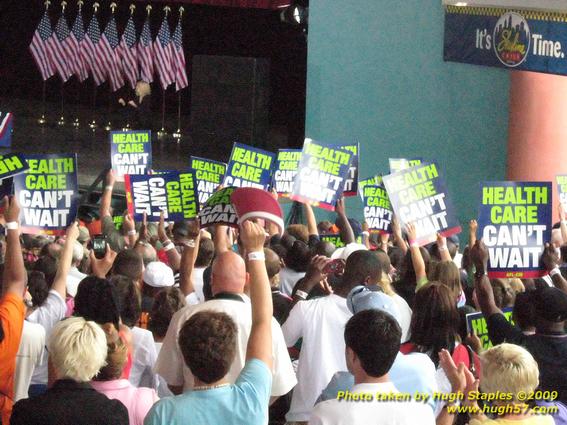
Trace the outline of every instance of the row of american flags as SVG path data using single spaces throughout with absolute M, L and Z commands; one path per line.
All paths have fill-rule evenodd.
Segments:
M 188 81 L 182 39 L 181 12 L 173 33 L 171 33 L 166 12 L 163 18 L 157 36 L 152 40 L 148 13 L 138 38 L 132 14 L 128 20 L 123 33 L 119 38 L 114 12 L 110 18 L 102 33 L 95 10 L 85 32 L 82 12 L 79 8 L 76 18 L 70 29 L 63 9 L 54 29 L 46 9 L 34 34 L 30 46 L 30 50 L 44 81 L 57 74 L 64 83 L 74 76 L 81 82 L 85 81 L 90 75 L 97 87 L 107 81 L 113 93 L 128 83 L 133 89 L 139 79 L 151 84 L 156 74 L 163 89 L 167 89 L 170 85 L 175 84 L 176 92 L 188 86 Z

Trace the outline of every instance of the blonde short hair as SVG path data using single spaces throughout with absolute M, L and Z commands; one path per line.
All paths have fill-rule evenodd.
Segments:
M 70 379 L 80 382 L 89 382 L 106 363 L 107 351 L 107 342 L 105 334 L 99 325 L 92 321 L 87 321 L 81 317 L 71 317 L 56 324 L 49 338 L 48 345 L 49 358 L 56 371 L 58 379 Z
M 521 391 L 528 393 L 536 389 L 539 382 L 539 371 L 537 363 L 531 354 L 525 349 L 520 346 L 513 344 L 503 343 L 486 351 L 481 354 L 481 377 L 480 384 L 484 393 L 495 393 L 499 391 L 502 393 L 511 393 L 513 397 L 512 402 L 517 400 L 516 394 Z

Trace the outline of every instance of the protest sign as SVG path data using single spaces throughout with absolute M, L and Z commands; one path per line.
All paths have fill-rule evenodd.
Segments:
M 77 162 L 75 154 L 51 154 L 47 155 L 28 155 L 24 157 L 29 167 L 26 171 L 13 177 L 14 187 L 14 192 L 17 196 L 21 207 L 20 219 L 23 233 L 58 235 L 64 234 L 66 228 L 76 219 L 78 207 L 78 199 Z
M 337 147 L 325 146 L 310 139 L 306 139 L 303 147 L 299 170 L 295 178 L 291 199 L 297 201 L 310 204 L 328 210 L 334 210 L 337 200 L 341 197 L 352 160 L 352 152 Z
M 348 197 L 357 195 L 358 187 L 358 182 L 359 148 L 360 150 L 359 143 L 352 144 L 347 144 L 334 146 L 352 152 L 353 156 L 345 182 L 343 196 Z
M 207 200 L 221 183 L 224 177 L 227 166 L 225 163 L 199 157 L 191 156 L 190 159 L 190 167 L 194 170 L 195 174 L 199 204 L 204 205 Z
M 485 350 L 493 346 L 488 334 L 487 325 L 486 320 L 484 316 L 480 311 L 476 313 L 472 313 L 466 314 L 467 332 L 476 334 L 480 340 L 483 348 Z M 512 308 L 504 308 L 502 310 L 507 321 L 513 324 L 512 315 Z
M 422 163 L 422 158 L 405 159 L 407 158 L 389 158 L 389 163 L 390 173 L 394 173 L 405 169 L 413 167 Z
M 197 217 L 197 199 L 193 172 L 186 172 L 168 171 L 153 175 L 125 175 L 125 181 L 128 209 L 135 221 L 141 221 L 145 212 L 148 221 L 155 222 L 160 221 L 160 215 L 163 210 L 165 220 L 174 221 L 180 221 Z
M 391 233 L 391 222 L 393 217 L 393 213 L 390 201 L 386 190 L 382 182 L 382 176 L 376 176 L 359 182 L 360 190 L 364 206 L 364 217 L 370 232 L 379 233 Z
M 540 267 L 539 260 L 544 248 L 544 243 L 551 240 L 552 197 L 551 182 L 519 182 L 502 181 L 498 182 L 481 182 L 480 187 L 480 202 L 478 223 L 479 233 L 488 249 L 489 254 L 488 273 L 489 277 L 506 277 L 533 278 L 543 276 L 547 272 Z
M 0 155 L 0 180 L 9 177 L 25 172 L 29 168 L 27 163 L 23 155 L 12 153 L 7 153 L 9 154 Z
M 324 242 L 329 242 L 334 244 L 336 248 L 340 248 L 346 246 L 344 242 L 342 240 L 340 234 L 323 234 L 319 236 L 320 240 Z M 357 236 L 355 242 L 361 244 L 362 242 L 362 236 Z
M 439 233 L 446 237 L 460 232 L 461 230 L 452 202 L 447 192 L 445 182 L 436 163 L 430 163 L 422 162 L 421 164 L 383 177 L 383 181 L 388 193 L 394 212 L 399 219 L 401 226 L 413 222 L 416 228 L 417 238 L 416 242 L 421 246 L 436 240 L 436 234 Z
M 0 112 L 0 147 L 11 147 L 12 141 L 13 118 L 13 114 L 9 112 Z
M 111 159 L 112 168 L 116 175 L 117 179 L 122 180 L 124 175 L 142 175 L 147 173 L 151 168 L 152 159 L 151 140 L 151 132 L 148 130 L 134 130 L 130 131 L 110 131 Z
M 274 153 L 242 144 L 234 143 L 226 173 L 224 177 L 223 186 L 244 187 L 251 187 L 268 190 L 271 182 L 272 169 L 274 164 L 276 155 Z
M 279 197 L 285 198 L 289 198 L 293 190 L 294 179 L 297 174 L 302 151 L 299 149 L 280 149 L 277 154 L 272 185 L 275 189 Z
M 556 181 L 558 189 L 559 196 L 559 200 L 561 203 L 565 208 L 567 211 L 567 175 L 557 175 L 556 177 Z
M 238 188 L 232 187 L 225 187 L 211 195 L 199 213 L 200 226 L 203 228 L 211 226 L 215 224 L 224 224 L 234 227 L 238 227 L 238 218 L 234 208 L 231 203 L 231 194 Z

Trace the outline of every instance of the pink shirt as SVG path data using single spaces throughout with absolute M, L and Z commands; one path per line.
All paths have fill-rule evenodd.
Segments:
M 159 400 L 156 391 L 153 389 L 143 387 L 137 388 L 132 385 L 127 379 L 118 379 L 110 381 L 92 381 L 91 384 L 94 389 L 112 399 L 118 400 L 124 404 L 128 411 L 130 425 L 142 425 L 146 415 L 155 402 Z

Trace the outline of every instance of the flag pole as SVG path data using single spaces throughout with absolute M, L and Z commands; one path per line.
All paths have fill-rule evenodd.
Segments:
M 112 129 L 112 124 L 110 119 L 111 115 L 112 103 L 112 88 L 109 80 L 110 91 L 108 93 L 107 114 L 108 120 L 105 127 L 104 127 L 106 131 L 111 131 Z M 110 7 L 112 15 L 114 15 L 117 5 L 115 2 L 111 2 Z
M 92 120 L 89 125 L 90 126 L 88 127 L 94 131 L 97 127 L 97 123 L 95 118 L 96 116 L 96 105 L 97 91 L 97 87 L 94 75 L 94 71 L 93 74 L 93 88 L 92 109 Z M 93 15 L 93 19 L 98 10 L 99 4 L 99 3 L 95 1 L 93 4 L 93 8 L 94 10 Z
M 42 112 L 41 116 L 38 120 L 38 124 L 42 125 L 46 124 L 45 112 L 46 92 L 46 80 L 43 80 L 42 89 L 42 106 L 41 108 Z
M 60 115 L 58 122 L 57 120 L 57 125 L 61 126 L 65 125 L 64 110 L 64 91 L 65 93 L 64 87 L 65 81 L 62 80 L 61 86 L 60 89 L 61 100 Z M 67 3 L 65 0 L 61 0 L 61 9 L 62 7 L 61 13 L 63 18 L 64 18 L 64 14 Z
M 79 118 L 77 113 L 79 104 L 80 104 L 80 99 L 81 89 L 80 86 L 77 90 L 76 95 L 76 100 L 77 106 L 75 109 L 75 117 L 72 126 L 79 129 L 80 125 Z M 82 6 L 84 2 L 82 1 L 84 0 L 77 0 L 77 4 L 79 13 L 81 12 Z M 77 80 L 79 80 L 79 74 L 77 74 Z
M 158 139 L 164 139 L 167 135 L 167 133 L 165 129 L 165 94 L 166 90 L 162 88 L 162 101 L 161 122 L 161 129 L 157 132 Z
M 179 143 L 180 142 L 182 137 L 181 130 L 181 94 L 180 90 L 178 90 L 177 95 L 178 106 L 177 111 L 177 129 L 172 135 L 175 140 Z M 184 10 L 184 7 L 180 5 L 179 12 L 179 18 L 181 21 Z

